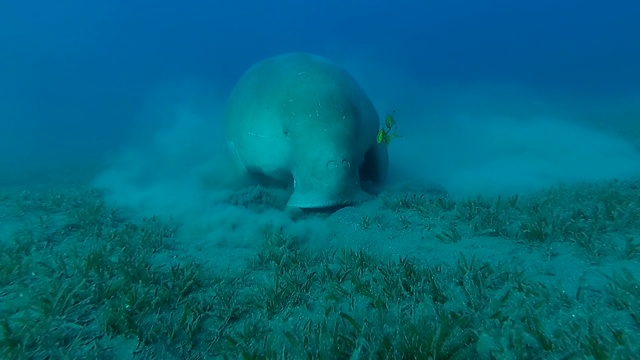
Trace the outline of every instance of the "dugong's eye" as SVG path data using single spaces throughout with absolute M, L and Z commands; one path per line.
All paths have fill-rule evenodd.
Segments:
M 284 136 L 288 136 L 289 134 L 288 130 L 284 129 L 282 132 Z

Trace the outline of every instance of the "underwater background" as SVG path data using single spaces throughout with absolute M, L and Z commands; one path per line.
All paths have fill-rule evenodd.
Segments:
M 265 358 L 360 359 L 379 358 L 580 359 L 637 358 L 640 348 L 640 37 L 640 5 L 632 2 L 542 1 L 526 3 L 498 0 L 486 2 L 344 1 L 12 1 L 0 3 L 0 358 L 110 358 Z M 267 57 L 297 51 L 316 53 L 344 67 L 360 83 L 382 117 L 393 112 L 400 136 L 389 143 L 389 182 L 380 194 L 362 203 L 329 212 L 296 212 L 284 207 L 291 190 L 241 182 L 226 154 L 222 117 L 227 97 L 237 80 L 253 64 Z

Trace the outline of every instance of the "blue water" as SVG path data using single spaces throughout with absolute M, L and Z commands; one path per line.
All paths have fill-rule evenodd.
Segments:
M 51 160 L 83 155 L 101 155 L 119 145 L 145 95 L 158 84 L 188 78 L 207 84 L 223 97 L 246 67 L 262 58 L 277 53 L 300 50 L 318 53 L 339 60 L 357 53 L 387 68 L 401 69 L 417 82 L 426 85 L 491 81 L 517 83 L 544 93 L 575 93 L 587 96 L 635 94 L 640 89 L 640 4 L 630 1 L 619 1 L 608 3 L 575 0 L 522 2 L 504 1 L 451 1 L 432 4 L 416 1 L 240 1 L 228 2 L 206 1 L 24 1 L 6 0 L 0 6 L 0 158 L 3 162 Z

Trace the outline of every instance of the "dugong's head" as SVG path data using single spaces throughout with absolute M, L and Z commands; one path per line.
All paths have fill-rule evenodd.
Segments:
M 379 117 L 370 100 L 356 82 L 346 71 L 324 59 L 310 54 L 294 53 L 267 59 L 255 65 L 242 78 L 232 94 L 227 119 L 229 141 L 233 143 L 238 157 L 248 170 L 261 172 L 268 176 L 292 182 L 293 192 L 288 202 L 289 206 L 303 208 L 321 208 L 342 206 L 353 202 L 361 191 L 361 180 L 381 181 L 386 174 L 387 160 L 386 148 L 376 143 L 376 136 L 379 125 Z
M 375 134 L 367 134 L 360 119 L 361 111 L 356 104 L 352 104 L 349 98 L 326 97 L 315 94 L 314 101 L 307 104 L 287 104 L 282 119 L 284 132 L 289 143 L 290 155 L 290 169 L 293 180 L 293 193 L 287 205 L 304 208 L 337 206 L 349 203 L 360 190 L 360 166 L 363 162 L 364 155 L 370 145 L 360 137 L 367 136 L 371 139 Z

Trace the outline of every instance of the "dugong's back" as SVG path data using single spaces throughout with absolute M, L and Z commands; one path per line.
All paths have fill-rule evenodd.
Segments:
M 230 153 L 248 171 L 263 174 L 280 181 L 293 183 L 295 189 L 288 205 L 302 207 L 325 207 L 349 203 L 360 186 L 360 169 L 368 151 L 376 145 L 375 139 L 379 124 L 377 112 L 364 92 L 350 75 L 341 68 L 318 56 L 302 53 L 293 53 L 268 58 L 254 65 L 243 75 L 234 88 L 229 99 L 225 115 L 226 134 Z M 386 174 L 386 148 L 384 169 Z

